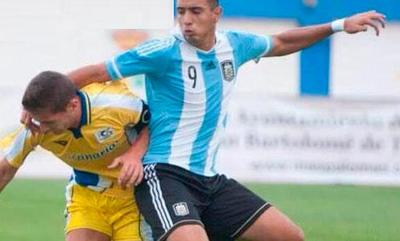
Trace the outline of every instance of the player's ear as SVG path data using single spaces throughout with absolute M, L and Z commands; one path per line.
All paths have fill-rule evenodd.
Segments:
M 67 105 L 66 110 L 69 111 L 75 111 L 80 105 L 79 97 L 77 96 L 76 96 L 72 98 Z
M 222 15 L 223 11 L 223 10 L 221 6 L 216 6 L 214 10 L 213 9 L 214 17 L 215 19 L 214 20 L 216 24 Z

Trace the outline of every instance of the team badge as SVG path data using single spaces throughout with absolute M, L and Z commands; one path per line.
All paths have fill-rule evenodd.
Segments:
M 233 62 L 230 60 L 226 60 L 221 63 L 221 66 L 224 79 L 225 80 L 229 82 L 233 80 L 235 77 L 235 72 Z
M 185 216 L 189 214 L 189 210 L 186 202 L 178 202 L 180 203 L 176 203 L 173 205 L 173 209 L 176 216 Z
M 101 129 L 95 133 L 95 136 L 98 142 L 101 143 L 114 134 L 114 130 L 110 127 L 106 127 L 106 128 Z

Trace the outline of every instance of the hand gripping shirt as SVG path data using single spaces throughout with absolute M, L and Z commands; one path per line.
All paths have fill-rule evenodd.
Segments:
M 203 51 L 191 45 L 178 33 L 164 39 L 152 40 L 116 56 L 106 62 L 107 71 L 111 78 L 115 80 L 138 74 L 145 74 L 147 99 L 152 116 L 149 126 L 150 132 L 150 145 L 147 153 L 144 158 L 144 164 L 157 163 L 167 163 L 179 166 L 200 175 L 211 176 L 216 174 L 215 165 L 215 159 L 220 143 L 222 133 L 226 124 L 228 103 L 235 85 L 237 72 L 240 66 L 251 60 L 257 60 L 271 50 L 271 37 L 238 32 L 216 32 L 216 45 L 209 51 Z

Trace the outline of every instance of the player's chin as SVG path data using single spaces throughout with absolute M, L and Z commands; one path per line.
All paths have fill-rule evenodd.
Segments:
M 199 38 L 195 35 L 191 34 L 192 35 L 185 35 L 185 37 L 186 41 L 187 41 L 193 45 L 195 45 L 199 42 Z

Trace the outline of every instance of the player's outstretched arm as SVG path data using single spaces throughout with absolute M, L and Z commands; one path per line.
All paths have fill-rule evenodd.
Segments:
M 98 63 L 100 64 L 90 65 L 86 66 L 75 70 L 67 74 L 67 75 L 75 85 L 79 88 L 81 88 L 92 83 L 99 82 L 105 82 L 111 80 L 111 79 L 108 74 L 107 71 L 105 63 Z
M 377 36 L 379 36 L 380 32 L 380 28 L 384 28 L 385 26 L 385 15 L 382 14 L 375 11 L 367 11 L 369 12 L 360 13 L 349 17 L 345 19 L 344 23 L 343 30 L 344 31 L 350 34 L 354 34 L 360 32 L 364 32 L 368 30 L 368 27 L 372 27 L 374 30 Z
M 4 157 L 1 161 L 0 159 L 0 193 L 8 183 L 12 180 L 16 173 L 18 169 L 18 168 L 13 167 Z
M 318 42 L 336 32 L 342 31 L 351 34 L 367 31 L 368 27 L 372 27 L 378 36 L 381 28 L 385 28 L 385 16 L 382 14 L 375 11 L 370 11 L 361 13 L 342 19 L 334 21 L 334 22 L 289 30 L 273 36 L 273 49 L 263 57 L 277 56 L 281 56 L 293 53 L 305 48 L 317 42 Z

